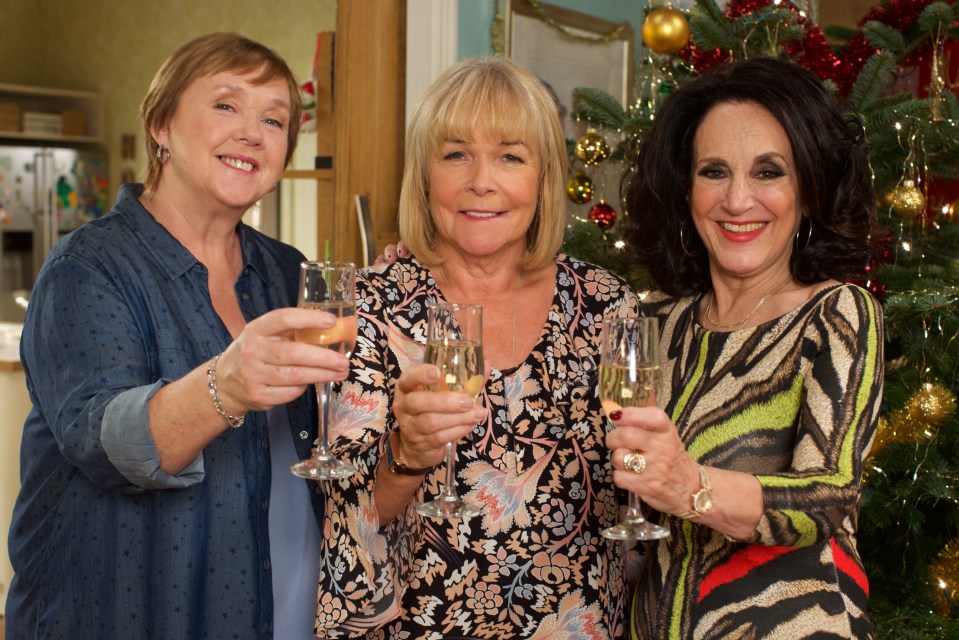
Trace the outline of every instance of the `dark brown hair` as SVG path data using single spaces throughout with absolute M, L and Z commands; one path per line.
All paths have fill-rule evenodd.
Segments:
M 665 99 L 643 141 L 635 169 L 623 182 L 623 199 L 627 213 L 623 235 L 635 259 L 647 267 L 660 288 L 671 295 L 686 295 L 711 289 L 708 255 L 690 219 L 689 197 L 691 193 L 695 134 L 708 112 L 723 103 L 755 103 L 768 111 L 781 125 L 790 141 L 797 171 L 802 210 L 806 215 L 799 229 L 800 246 L 793 246 L 790 266 L 796 280 L 808 284 L 834 278 L 841 281 L 863 274 L 873 247 L 886 233 L 876 225 L 874 196 L 862 126 L 857 118 L 843 115 L 817 76 L 793 63 L 780 59 L 764 58 L 723 65 L 685 84 Z

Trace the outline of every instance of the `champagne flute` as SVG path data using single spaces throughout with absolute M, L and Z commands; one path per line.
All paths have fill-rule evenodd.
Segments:
M 298 307 L 326 311 L 338 317 L 335 326 L 329 329 L 305 329 L 295 331 L 295 340 L 322 346 L 344 354 L 348 357 L 354 348 L 357 332 L 357 324 L 354 295 L 355 264 L 343 262 L 317 262 L 307 261 L 300 264 L 300 281 Z M 355 473 L 355 468 L 350 464 L 336 458 L 329 453 L 329 435 L 331 382 L 314 384 L 318 400 L 319 440 L 318 445 L 312 457 L 293 464 L 290 469 L 295 475 L 314 480 L 325 480 L 347 477 Z
M 638 318 L 610 318 L 605 324 L 601 343 L 600 362 L 600 394 L 604 408 L 608 411 L 621 407 L 656 406 L 660 400 L 662 385 L 658 323 L 657 318 L 642 317 Z M 670 536 L 668 528 L 650 523 L 643 518 L 641 501 L 635 493 L 629 492 L 628 504 L 625 516 L 619 523 L 602 531 L 604 537 L 617 540 L 653 540 Z
M 424 362 L 436 365 L 440 370 L 438 382 L 431 386 L 432 391 L 455 391 L 467 393 L 475 397 L 482 391 L 484 380 L 484 366 L 482 340 L 482 309 L 481 305 L 434 303 L 427 308 L 428 326 Z M 432 501 L 420 504 L 416 508 L 418 513 L 424 516 L 446 519 L 473 517 L 481 512 L 478 506 L 468 503 L 458 496 L 455 487 L 456 477 L 454 444 L 449 441 L 446 445 L 446 469 L 445 482 L 441 494 Z

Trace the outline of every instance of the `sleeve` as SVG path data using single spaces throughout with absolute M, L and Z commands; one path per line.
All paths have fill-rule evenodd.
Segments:
M 856 531 L 863 467 L 877 427 L 883 386 L 883 328 L 881 307 L 869 293 L 857 287 L 844 286 L 825 299 L 817 314 L 805 329 L 802 381 L 803 395 L 790 470 L 781 474 L 758 475 L 764 498 L 764 513 L 750 541 L 766 545 L 806 546 L 831 537 L 841 530 Z
M 358 470 L 352 477 L 327 484 L 327 506 L 320 561 L 316 628 L 319 637 L 340 638 L 361 636 L 369 629 L 381 626 L 400 614 L 400 601 L 413 569 L 413 555 L 422 525 L 413 504 L 393 522 L 381 528 L 373 498 L 376 469 L 383 451 L 384 437 L 395 425 L 391 410 L 392 390 L 404 364 L 421 360 L 422 346 L 414 337 L 418 329 L 405 315 L 392 313 L 393 307 L 416 307 L 424 300 L 417 300 L 422 291 L 399 294 L 395 288 L 378 291 L 370 282 L 378 279 L 369 271 L 357 278 L 358 336 L 352 359 L 350 377 L 335 388 L 331 421 L 337 434 L 331 443 L 331 452 L 342 459 L 349 460 Z M 400 300 L 389 299 L 395 295 L 408 296 Z
M 37 411 L 43 415 L 62 455 L 98 486 L 132 492 L 148 489 L 181 487 L 203 480 L 202 460 L 195 460 L 175 478 L 159 469 L 159 457 L 149 431 L 146 403 L 164 382 L 151 379 L 152 354 L 132 308 L 104 269 L 76 255 L 66 254 L 53 259 L 44 268 L 33 294 L 24 329 L 22 354 L 31 395 Z

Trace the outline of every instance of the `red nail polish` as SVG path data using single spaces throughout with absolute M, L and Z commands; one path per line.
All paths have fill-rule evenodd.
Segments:
M 609 415 L 609 418 L 614 421 L 619 420 L 622 416 L 622 411 L 618 410 L 614 410 L 616 411 L 612 411 Z

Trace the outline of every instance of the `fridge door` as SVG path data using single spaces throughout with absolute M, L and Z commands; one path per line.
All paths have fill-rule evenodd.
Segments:
M 40 267 L 55 243 L 62 237 L 88 220 L 103 215 L 107 210 L 108 188 L 107 184 L 108 168 L 105 154 L 99 151 L 48 147 L 0 147 L 0 321 L 10 320 L 8 298 L 28 297 Z

